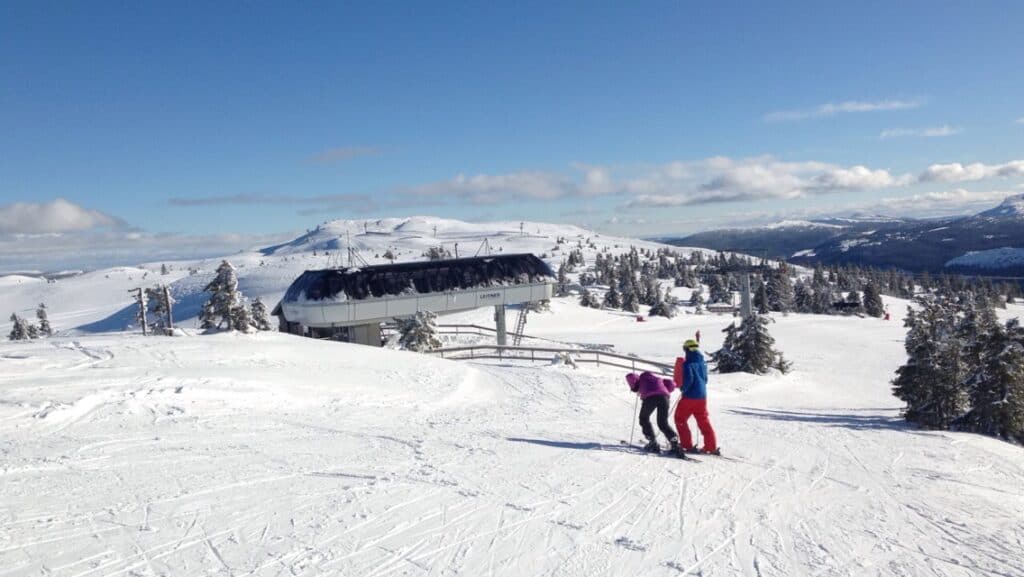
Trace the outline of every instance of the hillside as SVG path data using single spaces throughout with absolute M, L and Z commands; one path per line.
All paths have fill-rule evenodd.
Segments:
M 1013 195 L 996 207 L 970 216 L 923 220 L 889 219 L 877 216 L 847 219 L 827 219 L 797 223 L 787 223 L 747 229 L 729 229 L 705 232 L 678 239 L 665 239 L 667 243 L 718 249 L 733 249 L 780 258 L 802 265 L 825 264 L 856 264 L 913 271 L 941 272 L 946 271 L 976 274 L 1007 274 L 1005 259 L 990 269 L 990 259 L 974 259 L 954 260 L 969 254 L 1011 247 L 1024 247 L 1024 195 Z M 947 263 L 952 263 L 953 269 L 946 269 Z
M 288 243 L 258 248 L 226 257 L 236 267 L 241 291 L 249 298 L 261 297 L 270 307 L 277 302 L 291 282 L 305 270 L 348 265 L 348 246 L 356 250 L 356 265 L 363 262 L 374 264 L 389 262 L 384 255 L 390 250 L 398 261 L 422 260 L 424 251 L 434 246 L 443 246 L 451 255 L 471 256 L 476 254 L 530 252 L 542 257 L 556 269 L 568 251 L 580 247 L 587 259 L 591 261 L 598 251 L 624 252 L 631 246 L 654 249 L 666 246 L 657 243 L 603 235 L 574 226 L 527 222 L 474 223 L 431 217 L 411 217 L 374 220 L 336 220 L 323 223 Z M 99 270 L 46 283 L 33 277 L 0 277 L 0 329 L 5 335 L 10 329 L 9 315 L 13 312 L 32 318 L 40 301 L 47 304 L 54 329 L 74 335 L 126 330 L 135 325 L 130 289 L 169 283 L 179 326 L 193 327 L 201 305 L 208 296 L 203 293 L 221 259 L 214 258 L 195 261 L 158 262 Z M 169 275 L 159 274 L 165 263 L 169 269 Z M 683 255 L 694 249 L 680 249 Z

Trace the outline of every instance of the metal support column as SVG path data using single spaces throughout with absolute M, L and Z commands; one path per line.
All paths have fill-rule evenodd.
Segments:
M 741 314 L 742 318 L 746 318 L 752 315 L 752 304 L 751 291 L 750 274 L 744 273 L 742 278 L 741 297 Z
M 507 333 L 506 324 L 505 305 L 495 305 L 495 317 L 497 340 L 497 344 L 504 347 L 507 343 Z

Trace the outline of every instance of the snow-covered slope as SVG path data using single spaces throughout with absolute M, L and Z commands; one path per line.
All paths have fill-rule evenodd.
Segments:
M 410 217 L 373 220 L 339 220 L 326 222 L 288 243 L 226 256 L 236 268 L 242 293 L 249 298 L 261 297 L 270 307 L 276 303 L 293 280 L 305 270 L 347 265 L 349 244 L 357 250 L 358 258 L 371 264 L 388 263 L 384 255 L 390 250 L 398 261 L 422 260 L 424 251 L 434 246 L 442 246 L 453 255 L 470 256 L 478 254 L 532 252 L 556 268 L 570 250 L 580 248 L 590 262 L 598 251 L 608 250 L 617 254 L 628 250 L 630 246 L 653 249 L 667 246 L 645 241 L 606 236 L 574 226 L 527 222 L 470 223 L 432 217 Z M 203 293 L 221 259 L 215 258 L 196 261 L 158 262 L 95 271 L 49 283 L 24 277 L 0 277 L 0 332 L 6 334 L 10 329 L 9 315 L 13 312 L 32 318 L 39 302 L 46 302 L 54 329 L 72 334 L 120 331 L 135 325 L 134 310 L 128 289 L 168 283 L 175 301 L 175 317 L 181 326 L 193 327 L 202 302 L 209 296 Z M 696 249 L 669 247 L 685 255 Z M 159 274 L 164 263 L 170 268 L 170 275 Z
M 1024 193 L 1007 197 L 1000 205 L 985 211 L 978 214 L 977 217 L 997 219 L 1013 219 L 1024 220 Z
M 991 250 L 970 252 L 947 262 L 945 267 L 973 268 L 991 270 L 1024 267 L 1024 248 L 1005 247 Z
M 711 416 L 729 460 L 705 456 L 693 463 L 630 452 L 618 445 L 631 434 L 635 406 L 618 369 L 460 362 L 272 333 L 156 338 L 121 333 L 0 344 L 0 528 L 0 576 L 239 575 L 557 575 L 585 577 L 631 575 L 1024 575 L 1019 545 L 1024 539 L 1024 450 L 982 436 L 911 430 L 901 421 L 887 382 L 902 359 L 900 321 L 794 315 L 777 318 L 771 330 L 797 370 L 785 376 L 711 375 Z M 589 310 L 556 298 L 552 311 L 531 320 L 531 331 L 554 338 L 615 342 L 621 350 L 668 360 L 678 351 L 679 341 L 700 328 L 708 350 L 718 346 L 727 317 L 687 315 L 638 323 L 627 314 Z

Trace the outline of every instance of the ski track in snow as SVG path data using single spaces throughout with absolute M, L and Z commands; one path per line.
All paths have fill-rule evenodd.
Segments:
M 899 324 L 866 319 L 790 316 L 771 329 L 797 370 L 786 376 L 711 375 L 711 416 L 729 460 L 706 456 L 693 463 L 623 451 L 617 441 L 630 433 L 633 405 L 620 371 L 601 368 L 451 362 L 417 355 L 271 334 L 164 338 L 105 335 L 4 345 L 0 394 L 0 577 L 27 576 L 229 575 L 234 576 L 395 575 L 744 575 L 1024 575 L 1024 453 L 1020 448 L 979 436 L 914 430 L 903 425 L 887 382 L 902 358 Z M 711 341 L 726 320 L 713 317 L 637 325 L 609 314 L 596 340 L 613 341 L 624 330 L 637 331 L 621 349 L 667 351 L 698 321 Z M 597 326 L 581 324 L 574 336 L 563 319 L 551 331 L 583 339 Z

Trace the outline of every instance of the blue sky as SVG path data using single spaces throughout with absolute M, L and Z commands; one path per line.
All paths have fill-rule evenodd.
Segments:
M 157 238 L 229 247 L 304 228 L 329 219 L 428 214 L 472 220 L 521 219 L 575 223 L 619 235 L 648 236 L 827 214 L 862 211 L 923 216 L 972 211 L 1024 190 L 1024 76 L 1019 39 L 1024 3 L 1008 2 L 788 2 L 781 6 L 762 2 L 266 3 L 4 3 L 0 27 L 0 246 L 64 242 L 83 234 L 95 242 L 153 242 Z

